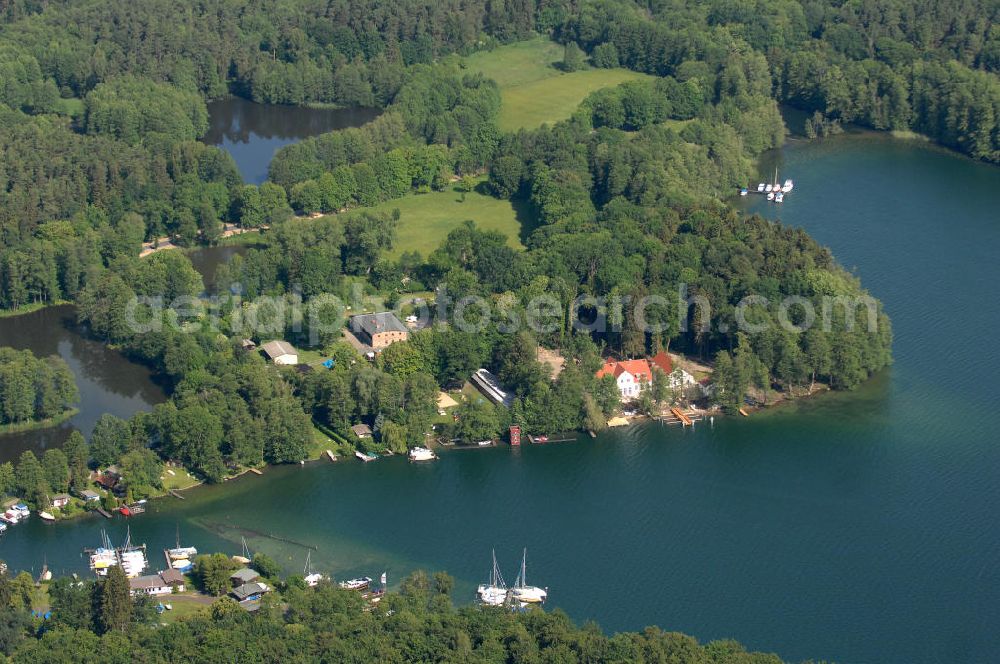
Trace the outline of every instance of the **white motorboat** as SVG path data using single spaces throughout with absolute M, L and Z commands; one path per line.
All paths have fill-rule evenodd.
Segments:
M 524 604 L 540 604 L 545 602 L 547 598 L 547 590 L 536 586 L 529 586 L 526 582 L 526 548 L 523 553 L 521 569 L 514 586 L 512 592 L 513 599 Z
M 188 559 L 197 555 L 198 551 L 195 547 L 178 547 L 169 549 L 167 553 L 169 558 L 172 560 Z
M 771 192 L 773 187 L 773 185 L 769 183 L 765 185 L 765 192 Z
M 793 189 L 794 185 L 793 181 L 790 179 L 786 179 L 781 188 L 782 193 L 788 193 Z
M 419 462 L 437 459 L 437 455 L 430 449 L 423 447 L 415 447 L 409 450 L 409 457 L 410 461 Z
M 771 192 L 767 194 L 767 200 L 771 201 L 774 200 L 775 196 L 776 195 L 772 192 Z
M 339 586 L 344 589 L 349 590 L 364 590 L 368 588 L 373 580 L 369 577 L 361 577 L 341 582 L 340 581 Z
M 479 585 L 476 592 L 478 602 L 483 605 L 488 606 L 500 606 L 504 604 L 508 595 L 508 589 L 499 570 L 494 549 L 493 554 L 493 564 L 490 578 L 488 583 Z
M 46 511 L 40 511 L 39 514 L 40 518 L 46 521 L 55 521 L 56 517 L 50 513 Z
M 765 189 L 765 183 L 759 183 L 757 187 L 757 192 L 759 193 L 763 193 Z
M 780 203 L 784 201 L 783 200 L 784 194 L 780 191 L 774 195 L 774 200 L 776 203 Z

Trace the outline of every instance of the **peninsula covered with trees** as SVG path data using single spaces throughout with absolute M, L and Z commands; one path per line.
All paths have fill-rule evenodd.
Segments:
M 595 377 L 603 359 L 675 351 L 715 364 L 713 401 L 734 412 L 750 390 L 796 392 L 819 383 L 848 390 L 890 362 L 891 327 L 877 302 L 873 329 L 866 310 L 837 309 L 834 331 L 815 328 L 803 333 L 776 326 L 779 299 L 795 297 L 819 309 L 823 297 L 866 297 L 860 282 L 802 231 L 739 214 L 722 200 L 753 176 L 758 155 L 782 144 L 785 131 L 777 103 L 788 102 L 832 120 L 919 131 L 980 158 L 995 159 L 996 131 L 983 104 L 996 104 L 996 35 L 950 8 L 968 49 L 937 37 L 940 21 L 926 21 L 905 1 L 896 13 L 860 18 L 848 9 L 793 2 L 767 3 L 766 10 L 741 13 L 703 2 L 637 9 L 623 0 L 545 2 L 398 4 L 351 2 L 335 9 L 294 2 L 286 6 L 111 2 L 8 3 L 0 36 L 0 139 L 5 158 L 0 178 L 0 305 L 9 309 L 70 299 L 93 335 L 156 369 L 171 392 L 168 403 L 96 430 L 87 450 L 92 464 L 131 468 L 133 496 L 157 490 L 156 458 L 179 462 L 211 482 L 249 465 L 297 462 L 309 454 L 318 428 L 346 446 L 402 451 L 421 443 L 437 417 L 436 391 L 486 366 L 512 393 L 511 409 L 468 403 L 442 433 L 462 439 L 493 438 L 511 423 L 533 433 L 600 428 L 620 405 L 613 381 Z M 182 252 L 161 252 L 139 259 L 141 243 L 166 235 L 182 246 L 219 240 L 223 222 L 268 232 L 221 271 L 221 281 L 240 284 L 242 299 L 266 295 L 291 303 L 331 292 L 347 301 L 355 290 L 393 303 L 444 285 L 451 298 L 482 297 L 492 322 L 475 332 L 433 325 L 367 363 L 327 330 L 314 336 L 307 321 L 267 332 L 336 359 L 331 370 L 306 373 L 276 369 L 242 348 L 244 319 L 268 313 L 222 292 L 212 317 L 188 310 L 168 311 L 141 333 L 127 323 L 132 298 L 199 299 L 205 285 Z M 206 128 L 205 102 L 230 93 L 272 103 L 330 103 L 381 107 L 382 115 L 363 127 L 330 132 L 282 149 L 271 163 L 268 183 L 245 185 L 227 153 L 196 141 Z M 465 57 L 541 34 L 565 45 L 562 71 L 624 67 L 644 74 L 591 93 L 567 119 L 513 132 L 499 129 L 504 90 L 493 79 L 469 69 Z M 455 183 L 529 210 L 516 240 L 476 225 L 476 208 L 426 256 L 396 242 L 406 214 L 365 208 L 451 187 Z M 607 302 L 660 298 L 643 320 L 598 303 L 577 312 L 584 317 L 608 316 L 608 329 L 591 333 L 575 330 L 568 310 L 580 296 Z M 506 334 L 500 321 L 527 318 L 533 297 L 552 296 L 562 312 L 543 328 Z M 737 332 L 737 305 L 751 294 L 771 301 L 752 313 L 768 330 L 754 336 Z M 934 112 L 919 94 L 939 67 L 958 70 Z M 557 350 L 566 362 L 557 377 L 538 358 L 538 348 Z M 671 398 L 657 376 L 643 409 Z M 349 430 L 357 421 L 372 425 L 377 436 L 361 441 Z M 861 22 L 869 32 L 859 44 L 843 28 Z

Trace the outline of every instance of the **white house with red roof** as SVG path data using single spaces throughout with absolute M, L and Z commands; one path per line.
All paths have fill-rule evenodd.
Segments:
M 599 379 L 607 375 L 613 376 L 623 401 L 629 401 L 638 398 L 642 391 L 652 385 L 654 367 L 658 368 L 668 375 L 672 372 L 672 363 L 668 354 L 662 351 L 651 360 L 640 359 L 606 362 L 595 375 Z

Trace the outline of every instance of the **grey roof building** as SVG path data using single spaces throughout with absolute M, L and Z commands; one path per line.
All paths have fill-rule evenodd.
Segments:
M 404 341 L 408 339 L 409 329 L 391 312 L 380 312 L 382 313 L 362 314 L 351 317 L 350 323 L 351 329 L 359 338 L 362 342 L 369 344 L 373 349 L 379 350 L 399 341 Z
M 248 568 L 243 568 L 233 573 L 230 577 L 230 581 L 235 587 L 255 581 L 260 578 L 259 573 L 252 569 Z
M 256 583 L 247 583 L 233 589 L 230 594 L 240 602 L 247 600 L 259 598 L 263 594 L 269 591 L 269 587 L 262 583 L 254 582 Z

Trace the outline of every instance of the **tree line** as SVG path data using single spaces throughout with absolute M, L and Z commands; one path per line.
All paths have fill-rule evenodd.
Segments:
M 0 572 L 0 651 L 13 661 L 98 663 L 133 661 L 137 652 L 149 663 L 277 660 L 291 662 L 332 661 L 375 662 L 414 662 L 432 659 L 482 663 L 554 661 L 571 662 L 647 663 L 668 661 L 683 664 L 781 664 L 777 655 L 748 651 L 735 640 L 723 640 L 702 644 L 690 636 L 653 627 L 608 636 L 593 624 L 578 628 L 561 610 L 514 612 L 497 608 L 455 607 L 452 595 L 456 581 L 446 573 L 413 572 L 401 582 L 398 592 L 387 593 L 375 612 L 359 593 L 343 590 L 326 580 L 310 589 L 299 575 L 281 579 L 266 575 L 274 590 L 263 597 L 260 609 L 250 614 L 230 598 L 222 597 L 195 615 L 161 626 L 152 597 L 130 598 L 125 574 L 115 565 L 103 580 L 58 578 L 48 585 L 52 616 L 44 621 L 29 614 L 35 586 L 27 572 L 13 577 Z M 207 556 L 200 557 L 205 578 L 221 580 L 220 591 L 228 582 L 231 560 L 216 553 L 218 565 Z M 253 563 L 277 576 L 276 565 L 256 555 Z
M 977 159 L 1000 163 L 1000 82 L 996 76 L 1000 62 L 1000 33 L 992 27 L 1000 16 L 994 2 L 932 3 L 903 0 L 878 5 L 871 3 L 833 5 L 811 2 L 764 2 L 752 7 L 730 3 L 676 3 L 655 8 L 646 16 L 631 10 L 634 4 L 625 0 L 599 0 L 571 16 L 555 30 L 560 40 L 581 45 L 597 64 L 611 64 L 684 81 L 697 79 L 720 92 L 724 87 L 746 86 L 754 72 L 732 68 L 734 58 L 746 62 L 750 51 L 764 67 L 758 70 L 765 85 L 764 93 L 809 112 L 817 112 L 831 120 L 854 123 L 880 130 L 912 130 Z

